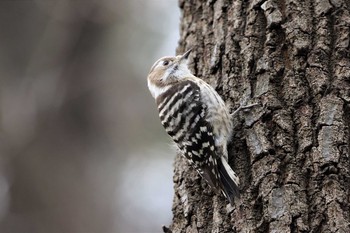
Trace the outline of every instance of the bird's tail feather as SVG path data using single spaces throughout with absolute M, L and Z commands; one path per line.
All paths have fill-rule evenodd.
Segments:
M 239 198 L 240 197 L 239 188 L 239 179 L 238 177 L 232 169 L 227 162 L 225 158 L 222 157 L 222 158 L 218 160 L 218 168 L 221 180 L 223 192 L 233 206 L 234 202 L 235 197 Z

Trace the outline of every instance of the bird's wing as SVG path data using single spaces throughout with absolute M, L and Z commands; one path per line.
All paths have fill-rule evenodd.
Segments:
M 190 162 L 207 182 L 214 188 L 221 186 L 218 168 L 218 162 L 219 158 L 217 154 L 212 127 L 206 119 L 207 111 L 207 105 L 201 101 L 201 95 L 199 86 L 191 81 L 185 81 L 172 87 L 165 93 L 158 97 L 157 101 L 161 122 L 167 132 L 177 144 L 183 154 Z

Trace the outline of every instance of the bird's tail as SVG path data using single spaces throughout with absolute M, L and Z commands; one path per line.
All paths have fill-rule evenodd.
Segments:
M 230 202 L 232 206 L 234 203 L 234 199 L 235 197 L 239 198 L 240 197 L 239 188 L 239 179 L 238 177 L 229 165 L 224 157 L 220 157 L 222 158 L 218 160 L 218 168 L 221 180 L 222 190 L 224 194 Z

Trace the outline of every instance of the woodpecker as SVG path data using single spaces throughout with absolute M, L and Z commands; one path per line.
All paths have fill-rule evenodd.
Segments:
M 178 147 L 180 151 L 190 164 L 206 181 L 216 192 L 222 192 L 233 206 L 235 196 L 239 198 L 239 178 L 229 165 L 228 160 L 227 144 L 231 137 L 233 125 L 231 115 L 223 100 L 213 87 L 201 79 L 194 76 L 188 68 L 187 61 L 191 50 L 189 50 L 182 55 L 171 57 L 164 57 L 155 62 L 151 68 L 147 80 L 149 89 L 156 102 L 158 109 L 161 122 L 166 131 Z

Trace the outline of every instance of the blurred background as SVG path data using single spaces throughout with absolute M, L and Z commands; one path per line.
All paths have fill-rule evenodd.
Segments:
M 100 233 L 135 232 L 160 232 L 163 224 L 168 225 L 171 220 L 173 160 L 175 153 L 159 121 L 155 104 L 147 88 L 146 77 L 151 66 L 161 55 L 174 55 L 179 36 L 178 28 L 180 14 L 176 0 L 0 0 L 0 218 L 0 233 Z

